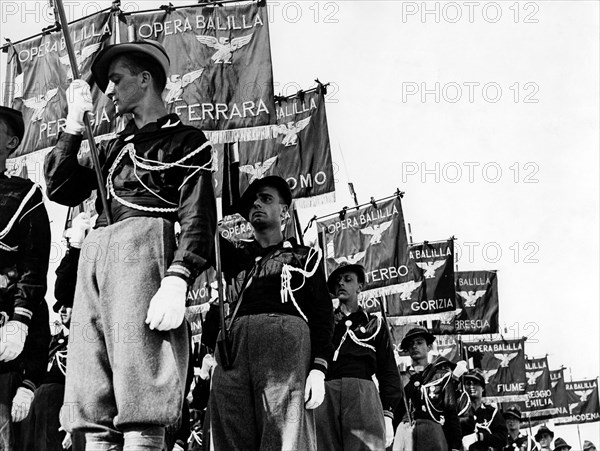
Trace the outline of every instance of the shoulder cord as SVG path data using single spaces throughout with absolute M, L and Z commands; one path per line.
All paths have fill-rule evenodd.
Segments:
M 0 240 L 6 237 L 11 230 L 17 220 L 21 214 L 27 203 L 31 198 L 34 194 L 37 188 L 37 185 L 34 185 L 29 191 L 10 220 L 7 225 L 0 233 Z M 0 241 L 0 249 L 5 251 L 14 252 L 18 250 L 18 245 L 13 247 L 9 246 L 5 244 Z M 30 209 L 26 214 L 41 204 L 40 203 Z
M 304 286 L 306 279 L 312 277 L 318 269 L 322 257 L 322 253 L 321 249 L 310 248 L 304 268 L 297 268 L 288 264 L 284 264 L 281 273 L 281 288 L 280 292 L 281 298 L 281 302 L 286 303 L 289 299 L 291 301 L 304 320 L 308 323 L 308 320 L 306 316 L 302 311 L 295 300 L 294 291 L 298 291 Z M 302 283 L 296 288 L 291 287 L 292 272 L 296 272 L 302 274 Z M 316 254 L 317 258 L 315 263 L 311 270 L 307 269 L 311 260 Z
M 421 386 L 421 392 L 424 403 L 427 409 L 427 412 L 432 419 L 441 425 L 443 423 L 442 419 L 438 420 L 432 411 L 435 411 L 435 413 L 440 414 L 444 411 L 438 410 L 433 404 L 427 393 L 427 388 L 435 386 L 444 383 L 444 387 L 441 389 L 443 390 L 449 381 L 452 374 L 448 372 L 441 378 L 435 381 Z
M 205 143 L 187 155 L 175 162 L 171 163 L 167 163 L 146 159 L 135 154 L 135 147 L 133 143 L 128 144 L 122 148 L 112 165 L 109 171 L 106 184 L 108 195 L 111 196 L 120 203 L 128 207 L 142 211 L 169 213 L 178 211 L 178 207 L 169 208 L 141 206 L 127 201 L 116 195 L 113 182 L 113 175 L 116 168 L 126 153 L 128 153 L 132 161 L 134 168 L 134 173 L 137 179 L 147 191 L 170 205 L 176 205 L 172 202 L 167 201 L 143 183 L 137 174 L 137 168 L 138 166 L 149 171 L 160 171 L 176 167 L 195 169 L 193 173 L 186 177 L 178 189 L 179 191 L 186 184 L 188 180 L 201 170 L 212 170 L 214 156 L 211 152 L 211 158 L 207 163 L 201 166 L 195 165 L 183 165 L 182 163 L 200 152 L 210 145 L 210 141 L 206 141 Z M 147 164 L 143 162 L 152 163 Z

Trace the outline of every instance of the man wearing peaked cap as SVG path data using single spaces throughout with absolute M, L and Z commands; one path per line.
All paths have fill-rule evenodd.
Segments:
M 585 440 L 583 446 L 583 451 L 596 451 L 596 449 L 595 445 L 591 442 L 587 440 Z
M 226 279 L 231 281 L 235 308 L 226 321 L 225 331 L 221 330 L 216 353 L 217 365 L 213 373 L 208 415 L 210 422 L 211 440 L 216 450 L 268 449 L 316 451 L 316 429 L 314 411 L 323 401 L 325 394 L 325 378 L 332 354 L 333 309 L 321 263 L 321 251 L 300 245 L 293 239 L 284 239 L 282 225 L 288 217 L 288 212 L 292 199 L 288 185 L 282 177 L 271 176 L 253 181 L 241 197 L 241 213 L 252 225 L 255 239 L 233 243 L 221 238 L 221 259 Z
M 433 362 L 429 363 L 429 356 L 435 337 L 424 327 L 418 326 L 409 330 L 401 343 L 402 350 L 407 350 L 412 360 L 412 365 L 405 373 L 401 374 L 403 381 L 407 381 L 404 388 L 408 409 L 404 409 L 402 423 L 398 425 L 393 446 L 393 450 L 404 450 L 407 445 L 410 449 L 436 451 L 457 450 L 462 448 L 460 423 L 458 417 L 458 407 L 456 397 L 455 383 L 451 373 L 455 365 L 439 355 Z M 414 423 L 414 431 L 410 426 Z
M 61 410 L 61 422 L 66 431 L 85 431 L 88 446 L 100 449 L 112 448 L 162 450 L 166 426 L 176 423 L 180 417 L 189 358 L 188 333 L 184 320 L 187 289 L 211 261 L 216 225 L 216 207 L 213 189 L 211 147 L 203 132 L 194 127 L 184 125 L 176 114 L 169 114 L 161 97 L 169 69 L 169 58 L 161 44 L 149 40 L 111 45 L 99 52 L 92 64 L 93 80 L 114 104 L 118 114 L 130 113 L 132 118 L 115 138 L 101 143 L 98 150 L 110 211 L 104 211 L 99 195 L 95 206 L 99 215 L 94 228 L 83 241 L 81 254 L 97 256 L 79 261 L 72 322 L 90 326 L 72 330 L 65 389 L 65 403 L 74 408 Z M 98 187 L 96 176 L 89 166 L 76 158 L 81 145 L 85 113 L 93 109 L 90 88 L 83 80 L 74 80 L 67 92 L 69 107 L 65 127 L 55 148 L 46 156 L 45 171 L 49 199 L 67 206 L 79 205 Z M 176 242 L 174 223 L 179 221 L 181 232 Z
M 368 312 L 358 304 L 365 280 L 365 268 L 358 264 L 344 264 L 335 269 L 329 277 L 327 283 L 330 293 L 339 299 L 339 306 L 334 313 L 334 325 L 333 344 L 335 351 L 327 376 L 325 399 L 316 411 L 317 429 L 317 448 L 325 450 L 344 449 L 384 449 L 392 444 L 394 436 L 393 420 L 395 408 L 401 400 L 400 382 L 391 341 L 386 322 L 382 317 Z M 377 376 L 378 388 L 373 381 L 373 375 Z
M 551 450 L 551 443 L 554 437 L 554 432 L 549 429 L 546 425 L 539 426 L 539 428 L 534 437 L 540 446 L 540 451 L 547 450 Z
M 522 419 L 521 409 L 516 405 L 511 405 L 503 413 L 508 432 L 508 444 L 504 447 L 504 451 L 520 451 L 533 450 L 535 446 L 533 440 L 529 435 L 521 433 L 520 426 Z
M 29 180 L 7 174 L 6 160 L 19 146 L 24 135 L 24 125 L 22 115 L 19 111 L 6 107 L 0 107 L 0 449 L 12 449 L 15 439 L 13 424 L 22 421 L 27 415 L 33 399 L 33 391 L 41 381 L 46 363 L 46 351 L 49 340 L 48 311 L 44 298 L 50 250 L 50 225 L 40 188 Z
M 554 451 L 569 451 L 572 447 L 565 442 L 565 440 L 559 437 L 554 442 Z
M 486 381 L 483 372 L 479 369 L 472 369 L 462 376 L 463 380 L 463 384 L 471 400 L 471 405 L 469 409 L 461 415 L 460 419 L 463 437 L 463 445 L 465 450 L 472 451 L 477 451 L 500 450 L 507 444 L 508 433 L 505 421 L 498 407 L 484 403 L 482 399 L 484 394 Z

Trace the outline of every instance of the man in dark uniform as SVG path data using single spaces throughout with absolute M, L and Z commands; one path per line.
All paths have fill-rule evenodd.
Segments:
M 483 403 L 482 399 L 485 388 L 485 377 L 480 369 L 470 370 L 470 371 L 463 376 L 463 384 L 471 400 L 471 405 L 469 409 L 460 419 L 463 437 L 463 445 L 466 451 L 478 451 L 501 450 L 507 443 L 507 430 L 505 421 L 500 410 L 497 406 L 490 405 Z
M 433 362 L 429 363 L 429 355 L 435 338 L 425 327 L 419 326 L 408 331 L 401 343 L 401 348 L 409 353 L 413 363 L 402 376 L 407 382 L 404 389 L 408 408 L 408 412 L 404 412 L 402 423 L 398 427 L 394 444 L 394 450 L 410 449 L 436 451 L 457 450 L 461 449 L 461 434 L 456 397 L 456 389 L 452 374 L 455 365 L 439 355 Z M 405 448 L 408 439 L 409 444 L 409 448 Z M 409 429 L 408 425 L 415 426 Z
M 339 307 L 334 313 L 334 333 L 333 337 L 334 355 L 327 376 L 324 403 L 316 410 L 318 450 L 361 449 L 381 450 L 391 445 L 394 437 L 393 420 L 395 407 L 400 400 L 400 380 L 386 321 L 380 316 L 369 313 L 359 306 L 359 296 L 365 281 L 365 270 L 361 265 L 351 264 L 337 267 L 328 278 L 328 289 L 340 302 Z M 373 375 L 377 377 L 378 388 L 374 383 Z
M 86 233 L 90 226 L 89 216 L 85 213 L 81 213 L 72 222 L 72 227 L 68 229 L 69 243 L 67 251 L 56 271 L 56 280 L 54 290 L 56 301 L 53 307 L 54 312 L 59 314 L 61 323 L 59 332 L 51 338 L 47 360 L 47 369 L 41 385 L 36 389 L 34 398 L 29 415 L 23 423 L 23 434 L 21 442 L 21 451 L 61 451 L 70 447 L 75 451 L 84 451 L 85 445 L 82 432 L 76 432 L 73 436 L 69 433 L 62 430 L 59 420 L 59 415 L 63 403 L 67 362 L 67 352 L 72 311 L 77 275 L 77 269 L 82 243 Z
M 50 230 L 48 217 L 40 188 L 29 180 L 6 175 L 6 162 L 9 155 L 17 149 L 24 135 L 24 125 L 22 115 L 18 110 L 0 106 L 0 449 L 12 450 L 16 442 L 12 424 L 22 421 L 28 413 L 33 397 L 33 392 L 44 373 L 45 355 L 49 338 L 48 309 L 44 300 L 50 248 Z
M 222 252 L 223 268 L 228 279 L 233 277 L 238 293 L 236 308 L 228 323 L 231 352 L 231 368 L 224 368 L 223 347 L 218 347 L 209 403 L 210 439 L 217 450 L 251 449 L 316 450 L 316 442 L 313 410 L 322 403 L 324 395 L 324 379 L 332 352 L 333 309 L 321 265 L 321 251 L 299 245 L 292 239 L 284 240 L 281 227 L 292 200 L 291 192 L 285 180 L 274 175 L 254 181 L 243 194 L 241 200 L 241 214 L 253 225 L 255 237 L 251 242 L 241 241 L 235 246 L 223 240 Z
M 536 446 L 531 437 L 527 434 L 523 434 L 520 430 L 520 426 L 522 419 L 521 409 L 515 405 L 508 408 L 503 414 L 506 424 L 508 432 L 508 444 L 504 447 L 504 451 L 535 451 Z
M 168 114 L 161 95 L 166 83 L 170 61 L 163 46 L 153 40 L 106 46 L 94 59 L 91 70 L 95 83 L 113 102 L 118 114 L 131 113 L 133 117 L 116 137 L 98 146 L 102 175 L 107 187 L 110 212 L 103 211 L 100 199 L 95 203 L 99 215 L 95 227 L 83 242 L 74 302 L 65 392 L 65 407 L 61 411 L 61 423 L 68 431 L 85 430 L 87 446 L 94 449 L 162 449 L 166 426 L 176 423 L 181 415 L 189 357 L 187 328 L 183 321 L 188 287 L 208 264 L 213 249 L 216 211 L 212 179 L 212 157 L 210 144 L 199 129 L 183 125 L 177 114 Z M 74 206 L 84 201 L 98 187 L 94 172 L 77 160 L 82 138 L 84 112 L 93 109 L 89 85 L 82 80 L 75 80 L 68 89 L 69 109 L 64 131 L 55 148 L 46 156 L 45 169 L 49 198 L 64 205 Z M 174 222 L 180 223 L 181 233 L 176 244 Z M 106 225 L 109 212 L 114 223 Z

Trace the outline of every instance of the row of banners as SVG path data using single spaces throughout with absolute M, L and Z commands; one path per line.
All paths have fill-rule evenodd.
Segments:
M 265 2 L 218 6 L 195 6 L 126 15 L 118 10 L 103 12 L 73 23 L 70 27 L 82 79 L 92 82 L 90 68 L 95 55 L 108 44 L 149 38 L 164 44 L 172 63 L 163 97 L 169 111 L 178 114 L 183 122 L 202 129 L 213 144 L 217 156 L 215 193 L 234 202 L 253 180 L 269 175 L 278 175 L 287 180 L 298 208 L 333 202 L 335 188 L 325 105 L 326 88 L 319 84 L 316 89 L 285 98 L 274 96 L 267 10 Z M 368 310 L 387 313 L 391 334 L 397 348 L 409 325 L 424 321 L 438 335 L 437 351 L 451 360 L 469 359 L 486 374 L 486 396 L 490 401 L 519 404 L 525 416 L 534 421 L 556 418 L 563 424 L 599 421 L 598 380 L 564 382 L 562 370 L 549 371 L 547 359 L 526 359 L 523 340 L 461 341 L 464 335 L 497 333 L 499 306 L 497 273 L 493 271 L 454 271 L 454 239 L 413 244 L 408 242 L 400 195 L 359 208 L 348 209 L 316 222 L 319 243 L 324 253 L 324 268 L 328 275 L 340 265 L 358 263 L 366 268 L 366 282 L 361 303 Z M 67 110 L 66 89 L 73 78 L 63 34 L 52 32 L 10 46 L 8 62 L 14 81 L 8 89 L 13 107 L 23 111 L 27 132 L 15 158 L 9 162 L 16 168 L 40 163 L 47 151 L 54 146 L 64 126 Z M 217 296 L 215 271 L 211 269 L 202 274 L 188 294 L 188 315 L 195 342 L 200 340 L 204 314 Z M 111 138 L 124 124 L 116 119 L 113 104 L 92 84 L 94 137 L 98 140 Z M 221 236 L 232 241 L 252 238 L 252 227 L 238 215 L 227 216 L 218 224 Z M 291 221 L 285 236 L 298 233 Z
M 299 207 L 316 205 L 334 201 L 334 179 L 325 106 L 326 87 L 319 85 L 316 89 L 285 98 L 275 98 L 274 93 L 266 2 L 241 4 L 229 4 L 223 7 L 199 6 L 126 15 L 121 12 L 101 12 L 70 26 L 81 77 L 92 84 L 93 105 L 92 128 L 97 140 L 111 138 L 123 125 L 123 121 L 115 120 L 114 104 L 92 83 L 91 64 L 96 54 L 108 45 L 127 40 L 150 39 L 160 42 L 166 49 L 171 61 L 171 69 L 163 96 L 169 112 L 178 114 L 184 123 L 201 128 L 212 142 L 220 164 L 216 169 L 217 196 L 221 195 L 224 174 L 229 170 L 225 156 L 230 144 L 235 144 L 239 158 L 235 163 L 239 182 L 238 190 L 243 191 L 254 179 L 276 174 L 287 180 Z M 9 46 L 8 71 L 14 81 L 8 85 L 12 107 L 23 112 L 26 128 L 25 137 L 11 164 L 18 167 L 38 165 L 47 151 L 54 146 L 65 124 L 67 112 L 66 90 L 73 78 L 65 42 L 61 32 L 53 32 Z

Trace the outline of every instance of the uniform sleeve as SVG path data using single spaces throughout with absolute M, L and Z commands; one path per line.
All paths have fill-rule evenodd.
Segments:
M 69 247 L 61 262 L 56 270 L 56 279 L 54 291 L 55 298 L 67 307 L 72 307 L 74 298 L 77 277 L 78 261 L 81 250 L 73 247 Z
M 311 369 L 317 369 L 327 374 L 328 365 L 332 358 L 333 354 L 333 346 L 332 342 L 333 332 L 333 306 L 326 283 L 325 275 L 322 269 L 322 265 L 320 265 L 312 277 L 308 279 L 311 282 L 306 285 L 308 292 L 304 294 L 307 298 L 306 314 L 310 331 L 312 360 Z
M 461 427 L 458 416 L 456 397 L 455 384 L 450 376 L 449 380 L 444 389 L 444 415 L 445 421 L 443 429 L 450 449 L 462 449 L 462 436 Z
M 49 199 L 62 205 L 74 207 L 86 200 L 97 187 L 96 177 L 93 169 L 80 164 L 77 157 L 82 141 L 82 136 L 62 133 L 55 147 L 46 155 L 44 168 L 47 187 L 47 192 Z
M 385 416 L 394 419 L 394 409 L 401 400 L 400 378 L 395 359 L 387 322 L 383 319 L 382 325 L 377 338 L 376 351 L 376 360 L 377 364 L 376 375 L 379 385 L 379 392 Z
M 191 168 L 186 170 L 183 174 L 183 184 L 180 189 L 178 215 L 181 231 L 179 238 L 179 244 L 172 263 L 168 270 L 166 275 L 174 275 L 184 278 L 190 285 L 206 267 L 212 259 L 216 226 L 216 202 L 213 187 L 213 179 L 210 166 L 211 162 L 211 146 L 201 131 L 197 131 L 196 145 L 190 147 L 187 153 L 198 152 L 183 164 L 204 167 L 199 170 Z
M 24 366 L 22 386 L 33 391 L 41 384 L 47 369 L 50 339 L 49 316 L 48 307 L 45 301 L 42 301 L 37 307 L 34 312 L 29 331 L 23 352 L 23 368 Z
M 34 311 L 39 304 L 44 303 L 44 298 L 47 286 L 47 274 L 49 262 L 50 244 L 50 229 L 48 216 L 44 205 L 41 191 L 37 188 L 35 193 L 27 203 L 23 213 L 19 220 L 17 228 L 19 236 L 19 248 L 17 264 L 18 279 L 16 285 L 13 320 L 29 325 Z

